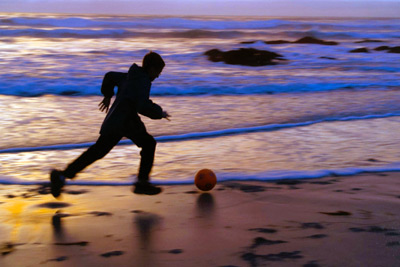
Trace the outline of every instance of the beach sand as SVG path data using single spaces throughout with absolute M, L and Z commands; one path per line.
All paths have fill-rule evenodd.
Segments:
M 46 188 L 36 185 L 0 185 L 0 266 L 230 266 L 400 266 L 400 173 L 372 173 L 361 175 L 318 179 L 265 182 L 235 181 L 219 183 L 210 193 L 201 193 L 192 185 L 177 185 L 163 186 L 163 193 L 156 196 L 134 195 L 127 186 L 67 186 L 61 199 L 54 199 Z

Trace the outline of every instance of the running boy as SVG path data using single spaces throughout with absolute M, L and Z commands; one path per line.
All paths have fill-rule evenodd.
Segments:
M 107 114 L 101 127 L 99 139 L 92 146 L 74 161 L 68 165 L 65 170 L 52 170 L 50 174 L 51 188 L 51 192 L 54 197 L 58 197 L 61 193 L 63 187 L 67 178 L 72 179 L 82 170 L 97 160 L 103 157 L 124 137 L 128 138 L 139 147 L 141 147 L 141 159 L 137 178 L 139 179 L 134 185 L 133 192 L 139 194 L 155 195 L 161 192 L 161 188 L 152 185 L 149 181 L 149 175 L 153 166 L 156 143 L 155 139 L 147 132 L 144 124 L 139 117 L 138 113 L 153 119 L 169 119 L 169 114 L 158 105 L 154 103 L 149 99 L 151 86 L 152 81 L 159 77 L 165 65 L 163 60 L 160 55 L 154 52 L 150 52 L 144 56 L 141 67 L 135 64 L 131 66 L 128 73 L 116 72 L 108 72 L 104 77 L 101 88 L 104 99 L 100 102 L 99 107 L 100 111 L 105 111 Z M 115 85 L 118 89 L 115 100 L 110 109 L 109 108 Z

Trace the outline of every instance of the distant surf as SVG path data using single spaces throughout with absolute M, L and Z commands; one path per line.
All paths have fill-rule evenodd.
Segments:
M 121 16 L 69 15 L 41 14 L 0 14 L 0 43 L 4 51 L 3 63 L 9 71 L 0 73 L 0 94 L 27 97 L 35 97 L 49 94 L 56 95 L 83 96 L 100 95 L 101 80 L 107 71 L 126 72 L 131 64 L 138 61 L 150 49 L 156 50 L 165 57 L 167 64 L 162 78 L 152 90 L 152 95 L 165 96 L 270 94 L 302 92 L 311 92 L 373 88 L 379 90 L 400 86 L 398 61 L 400 55 L 372 50 L 379 46 L 396 45 L 399 36 L 400 19 L 329 19 L 307 18 L 263 18 L 251 19 L 243 17 L 201 17 Z M 243 48 L 254 48 L 278 53 L 288 60 L 275 66 L 257 67 L 235 66 L 208 61 L 203 52 L 214 48 L 224 50 Z M 268 45 L 263 41 L 280 40 L 293 41 L 307 36 L 339 42 L 337 46 L 301 44 Z M 368 48 L 370 53 L 353 54 L 348 51 L 361 46 Z M 27 57 L 24 47 L 35 49 Z M 366 42 L 358 45 L 359 40 Z

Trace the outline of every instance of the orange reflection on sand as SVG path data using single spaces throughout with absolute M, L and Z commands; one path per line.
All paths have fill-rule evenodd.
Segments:
M 9 229 L 9 230 L 2 233 L 4 235 L 3 239 L 13 243 L 28 243 L 43 242 L 43 239 L 51 238 L 48 234 L 48 228 L 51 227 L 53 215 L 63 207 L 68 207 L 68 211 L 73 214 L 80 214 L 84 212 L 84 210 L 81 206 L 77 208 L 72 205 L 73 201 L 69 201 L 71 205 L 62 206 L 61 204 L 65 203 L 64 201 L 56 202 L 54 198 L 50 195 L 38 195 L 34 188 L 30 190 L 26 191 L 19 196 L 19 190 L 11 190 L 13 193 L 8 196 L 13 199 L 7 203 L 3 204 L 0 210 L 1 218 L 1 224 Z M 62 200 L 68 201 L 65 199 L 59 199 Z

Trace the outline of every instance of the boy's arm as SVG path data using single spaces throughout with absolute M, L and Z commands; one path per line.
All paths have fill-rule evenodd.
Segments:
M 102 113 L 104 110 L 106 114 L 108 112 L 111 100 L 111 97 L 104 97 L 102 101 L 100 102 L 98 106 L 99 106 L 99 109 Z
M 111 99 L 114 94 L 114 90 L 115 86 L 119 87 L 121 83 L 125 80 L 126 80 L 127 74 L 128 73 L 114 72 L 107 72 L 104 77 L 101 88 L 101 91 L 104 96 L 103 100 L 99 103 L 99 109 L 102 113 L 104 110 L 107 114 L 110 105 Z
M 169 120 L 170 115 L 165 111 L 157 104 L 153 102 L 150 98 L 150 92 L 151 84 L 149 81 L 141 79 L 143 80 L 136 80 L 134 86 L 135 90 L 135 94 L 132 98 L 136 107 L 136 111 L 140 114 L 148 117 L 152 119 L 160 119 L 164 118 Z
M 163 111 L 161 107 L 157 104 L 155 102 L 154 104 L 152 100 L 148 99 L 142 99 L 141 101 L 137 101 L 137 103 L 136 105 L 138 113 L 139 113 L 152 119 L 162 119 L 163 117 Z
M 165 111 L 157 104 L 152 102 L 152 100 L 148 99 L 147 101 L 143 102 L 138 106 L 137 111 L 141 114 L 146 116 L 152 119 L 160 119 L 164 118 L 168 120 L 170 120 L 170 115 Z
M 122 82 L 126 80 L 127 76 L 127 73 L 117 72 L 110 72 L 106 73 L 103 79 L 101 90 L 102 93 L 105 97 L 110 98 L 114 95 L 114 88 L 115 86 L 119 86 Z

